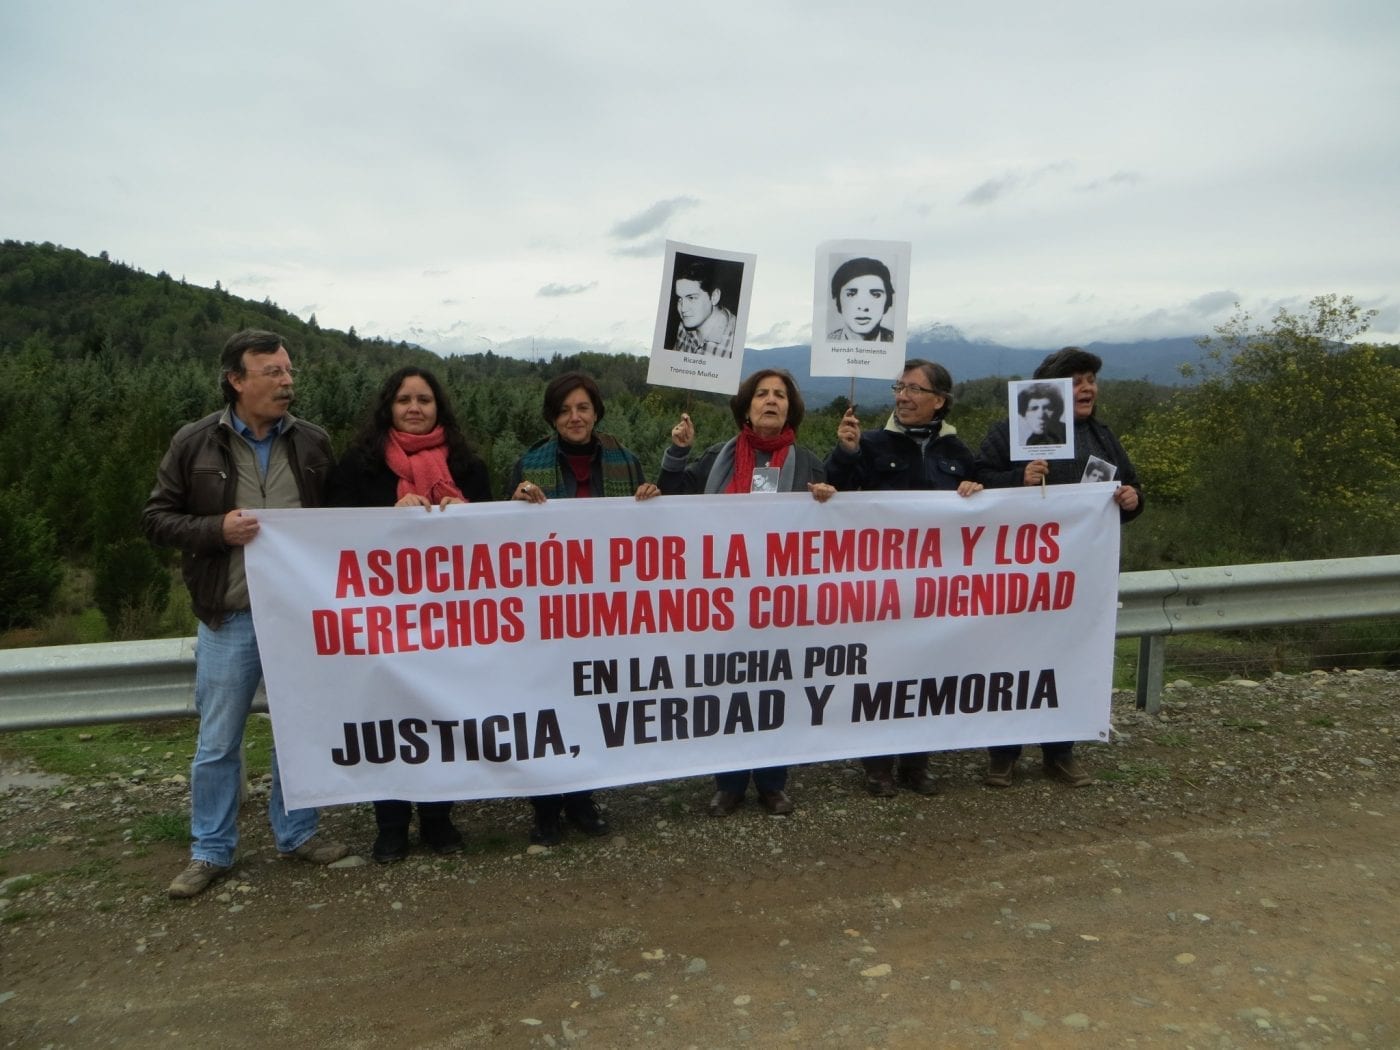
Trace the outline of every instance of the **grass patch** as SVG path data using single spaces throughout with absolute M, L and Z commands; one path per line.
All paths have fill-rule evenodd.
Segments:
M 464 856 L 485 856 L 518 852 L 522 849 L 517 838 L 503 831 L 496 830 L 466 837 Z
M 10 894 L 18 894 L 34 888 L 44 883 L 51 876 L 45 873 L 32 873 L 27 875 L 17 876 L 9 889 Z
M 1319 716 L 1309 720 L 1308 724 L 1315 727 L 1326 728 L 1332 728 L 1336 726 L 1336 720 L 1327 716 Z
M 1177 748 L 1187 748 L 1192 746 L 1193 742 L 1189 734 L 1178 732 L 1166 732 L 1156 739 L 1157 743 L 1162 746 Z
M 111 873 L 116 865 L 116 859 L 105 857 L 90 857 L 58 872 L 61 877 L 91 880 L 102 878 Z
M 184 845 L 190 840 L 190 826 L 188 813 L 183 810 L 173 810 L 160 813 L 148 814 L 137 819 L 131 827 L 131 840 L 139 845 L 166 842 Z
M 45 772 L 81 778 L 105 778 L 114 773 L 124 777 L 139 769 L 146 769 L 148 777 L 186 771 L 194 746 L 196 723 L 191 720 L 167 720 L 81 727 L 50 728 L 8 734 L 4 742 L 7 749 L 27 756 Z
M 1261 679 L 1275 672 L 1298 674 L 1317 668 L 1350 667 L 1391 667 L 1400 665 L 1400 619 L 1390 618 L 1299 627 L 1295 626 L 1186 634 L 1165 639 L 1164 681 L 1185 680 L 1201 686 L 1233 677 Z M 1122 638 L 1115 641 L 1113 680 L 1115 689 L 1133 689 L 1137 678 L 1140 638 Z
M 1170 770 L 1156 762 L 1120 761 L 1111 769 L 1101 770 L 1098 775 L 1100 779 L 1111 782 L 1128 784 L 1165 781 L 1171 778 Z
M 17 840 L 7 846 L 0 846 L 0 859 L 15 852 L 26 852 L 41 848 L 48 845 L 49 839 L 47 835 L 40 833 L 32 833 Z
M 32 919 L 41 917 L 41 913 L 23 910 L 17 910 L 0 913 L 0 924 L 5 925 L 12 925 Z
M 148 781 L 176 774 L 187 775 L 196 744 L 198 723 L 193 718 L 92 726 L 43 729 L 8 734 L 4 739 L 5 749 L 25 756 L 45 772 L 85 779 L 107 779 L 113 774 L 126 779 L 143 770 L 142 779 Z M 271 721 L 262 715 L 249 718 L 244 740 L 247 774 L 252 779 L 269 772 L 272 749 Z

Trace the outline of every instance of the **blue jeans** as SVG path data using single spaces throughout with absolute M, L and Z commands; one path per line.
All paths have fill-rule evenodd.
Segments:
M 191 771 L 191 808 L 192 858 L 224 866 L 233 864 L 238 840 L 237 816 L 242 778 L 241 750 L 245 727 L 255 693 L 263 675 L 251 613 L 239 612 L 227 615 L 217 631 L 200 622 L 197 635 L 195 705 L 200 717 L 196 752 Z M 275 750 L 272 756 L 272 787 L 269 803 L 269 817 L 278 851 L 290 852 L 309 840 L 317 831 L 318 815 L 314 808 L 285 811 Z

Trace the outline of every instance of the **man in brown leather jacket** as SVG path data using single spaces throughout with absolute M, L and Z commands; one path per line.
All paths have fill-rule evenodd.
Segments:
M 319 507 L 332 453 L 325 430 L 290 415 L 294 369 L 278 334 L 249 329 L 233 334 L 223 349 L 220 366 L 225 408 L 179 429 L 159 466 L 157 481 L 143 512 L 143 530 L 152 542 L 181 550 L 182 571 L 199 624 L 196 657 L 195 705 L 201 720 L 191 776 L 191 862 L 168 887 L 171 898 L 194 897 L 229 872 L 234 863 L 238 836 L 236 819 L 242 778 L 241 749 L 245 725 L 262 673 L 243 564 L 243 548 L 258 535 L 257 508 Z M 316 809 L 284 810 L 278 765 L 273 754 L 269 816 L 278 850 L 285 856 L 325 865 L 347 856 L 348 848 L 318 836 Z

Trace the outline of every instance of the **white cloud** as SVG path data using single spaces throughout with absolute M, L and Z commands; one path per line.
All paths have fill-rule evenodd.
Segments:
M 542 286 L 536 294 L 541 297 L 553 298 L 583 294 L 597 287 L 598 282 L 593 281 L 583 284 L 564 285 L 557 283 L 552 283 Z
M 682 211 L 697 205 L 699 201 L 693 198 L 682 196 L 659 201 L 636 215 L 620 220 L 613 224 L 610 232 L 613 237 L 628 240 L 632 240 L 665 228 L 671 219 Z

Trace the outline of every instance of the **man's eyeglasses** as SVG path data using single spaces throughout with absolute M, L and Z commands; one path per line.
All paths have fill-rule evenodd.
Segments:
M 288 367 L 275 366 L 271 366 L 257 371 L 256 374 L 264 378 L 275 380 L 281 380 L 284 376 L 288 378 L 294 378 L 298 373 L 296 369 Z
M 891 387 L 892 391 L 898 394 L 906 391 L 917 394 L 936 394 L 937 391 L 911 383 L 895 382 Z

